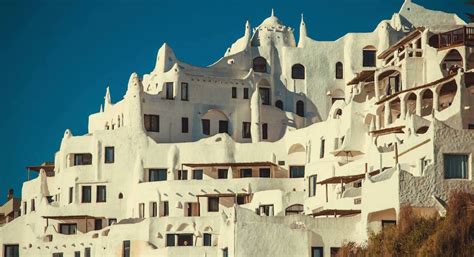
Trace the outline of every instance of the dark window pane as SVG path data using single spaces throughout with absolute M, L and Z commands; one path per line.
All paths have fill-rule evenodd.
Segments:
M 253 68 L 254 72 L 261 72 L 263 73 L 267 71 L 267 63 L 265 58 L 261 57 L 255 57 L 253 61 Z
M 218 179 L 227 179 L 228 177 L 228 170 L 226 169 L 218 169 Z
M 189 131 L 189 121 L 187 117 L 182 117 L 182 133 L 188 133 Z
M 208 212 L 218 212 L 219 210 L 219 198 L 217 197 L 208 197 Z
M 336 79 L 343 79 L 343 64 L 341 62 L 337 62 L 339 63 L 336 63 Z
M 97 202 L 106 202 L 106 186 L 97 186 Z
M 181 100 L 186 101 L 188 100 L 188 83 L 183 83 L 185 82 L 181 83 Z
M 241 175 L 241 178 L 252 177 L 252 169 L 241 169 L 240 171 Z
M 193 173 L 193 179 L 198 180 L 202 180 L 203 178 L 203 170 L 194 170 Z
M 124 242 L 123 240 L 123 255 L 121 256 L 126 257 L 130 257 L 130 242 L 129 240 L 125 240 Z
M 296 64 L 292 66 L 292 78 L 295 79 L 305 79 L 305 67 L 303 65 L 299 64 Z
M 94 230 L 101 230 L 102 228 L 102 219 L 95 219 L 94 222 Z
M 244 88 L 243 91 L 243 98 L 245 99 L 249 99 L 249 88 Z
M 193 246 L 193 234 L 178 234 L 177 237 L 177 245 L 180 246 Z
M 166 237 L 166 245 L 167 247 L 174 246 L 175 246 L 175 234 L 167 234 Z
M 264 178 L 270 178 L 270 168 L 260 168 L 259 171 L 259 177 Z
M 243 122 L 242 131 L 242 137 L 245 138 L 251 138 L 251 123 L 249 122 Z
M 323 248 L 321 247 L 312 247 L 311 257 L 323 257 Z
M 228 121 L 224 120 L 220 120 L 219 123 L 219 133 L 228 133 Z
M 290 166 L 290 178 L 304 178 L 304 173 L 305 167 L 303 166 Z
M 150 182 L 157 181 L 163 181 L 167 180 L 167 170 L 165 169 L 150 169 L 149 172 L 149 180 Z
M 92 155 L 90 154 L 74 154 L 74 164 L 75 166 L 80 165 L 91 165 L 92 163 Z
M 204 233 L 203 238 L 203 245 L 206 246 L 211 246 L 212 240 L 212 235 L 208 233 Z
M 202 119 L 202 133 L 205 135 L 210 135 L 210 120 L 208 119 Z
M 376 51 L 374 50 L 363 50 L 363 67 L 375 67 L 376 65 Z
M 298 102 L 297 100 L 296 107 L 296 114 L 300 116 L 301 117 L 305 117 L 305 111 L 304 102 L 300 100 Z
M 85 257 L 91 257 L 91 248 L 85 248 L 85 255 L 84 253 Z
M 82 203 L 90 203 L 91 201 L 91 186 L 82 186 Z
M 149 115 L 145 114 L 144 117 L 144 123 L 146 131 L 153 132 L 159 132 L 160 123 L 159 119 L 159 115 Z
M 114 147 L 105 147 L 105 163 L 114 163 Z
M 174 99 L 173 84 L 173 82 L 167 82 L 166 84 L 165 82 L 166 90 L 166 99 Z
M 275 103 L 275 107 L 279 108 L 279 109 L 283 110 L 284 106 L 283 107 L 283 102 L 281 100 L 277 100 Z
M 270 105 L 271 101 L 270 90 L 270 88 L 259 87 L 259 91 L 263 106 L 264 105 Z
M 268 125 L 267 123 L 263 123 L 262 126 L 262 138 L 263 140 L 267 140 L 268 138 Z
M 232 87 L 232 98 L 235 98 L 233 99 L 237 98 L 237 88 L 236 87 Z
M 468 162 L 469 156 L 465 154 L 444 154 L 444 178 L 447 179 L 467 179 L 468 177 Z

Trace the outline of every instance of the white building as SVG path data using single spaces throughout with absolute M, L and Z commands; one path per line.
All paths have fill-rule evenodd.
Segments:
M 370 231 L 380 231 L 384 226 L 395 223 L 401 206 L 411 204 L 422 215 L 444 215 L 444 204 L 450 191 L 457 189 L 473 192 L 474 112 L 474 28 L 455 15 L 426 9 L 408 0 L 390 20 L 383 20 L 371 33 L 351 33 L 333 42 L 314 41 L 308 35 L 302 18 L 297 43 L 292 28 L 286 26 L 273 14 L 254 29 L 246 22 L 244 33 L 214 65 L 204 68 L 181 62 L 166 43 L 159 49 L 155 69 L 142 76 L 132 73 L 123 100 L 113 103 L 108 88 L 101 111 L 90 116 L 88 134 L 77 136 L 67 129 L 53 162 L 31 167 L 40 176 L 23 184 L 20 213 L 12 214 L 12 209 L 19 210 L 12 197 L 1 210 L 8 208 L 8 217 L 0 228 L 1 257 L 118 256 L 331 256 L 347 241 L 364 243 Z

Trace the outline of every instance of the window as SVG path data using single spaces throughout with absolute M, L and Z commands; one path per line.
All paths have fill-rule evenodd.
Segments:
M 130 246 L 130 242 L 129 240 L 125 240 L 124 242 L 123 240 L 123 252 L 122 257 L 128 257 L 132 256 L 130 254 L 131 247 Z
M 166 91 L 166 99 L 172 100 L 173 98 L 174 100 L 173 84 L 173 82 L 167 82 L 165 83 Z
M 24 215 L 27 214 L 27 202 L 25 202 L 27 201 L 23 202 L 23 213 Z
M 300 100 L 298 102 L 297 100 L 296 107 L 296 114 L 300 116 L 301 117 L 305 117 L 305 111 L 304 102 Z
M 340 249 L 339 247 L 331 247 L 330 250 L 330 257 L 336 257 Z
M 106 202 L 106 186 L 97 186 L 97 189 L 96 202 Z
M 181 85 L 181 99 L 182 101 L 186 101 L 190 100 L 188 98 L 188 83 L 182 82 Z
M 227 179 L 228 177 L 228 170 L 226 169 L 218 169 L 218 179 Z
M 309 177 L 309 184 L 308 188 L 309 186 L 308 192 L 309 190 L 309 197 L 317 196 L 316 195 L 317 175 L 313 175 Z
M 177 246 L 193 246 L 193 234 L 177 234 Z
M 160 216 L 164 217 L 169 215 L 169 202 L 167 201 L 163 201 L 161 206 L 162 208 L 162 215 Z
M 222 257 L 229 257 L 228 248 L 224 248 L 223 250 L 222 248 Z
M 74 188 L 72 187 L 70 187 L 69 190 L 69 199 L 68 203 L 70 204 L 73 203 L 73 192 Z
M 145 114 L 144 116 L 145 130 L 149 132 L 159 132 L 160 123 L 159 116 L 160 115 L 149 115 Z
M 363 67 L 375 67 L 376 65 L 376 50 L 372 47 L 366 47 L 363 51 Z
M 77 225 L 76 223 L 73 223 L 69 224 L 59 224 L 59 233 L 67 235 L 76 234 L 77 230 Z
M 114 147 L 105 147 L 105 163 L 114 163 Z
M 139 203 L 139 218 L 144 218 L 145 216 L 144 217 L 145 211 L 145 204 L 143 203 Z
M 19 245 L 4 245 L 4 257 L 19 257 Z
M 245 138 L 251 138 L 251 129 L 250 127 L 251 123 L 249 122 L 243 122 L 242 131 L 242 137 Z
M 341 62 L 337 62 L 336 65 L 336 75 L 335 73 L 336 79 L 343 79 L 343 64 Z
M 84 253 L 85 257 L 91 257 L 91 248 L 87 247 L 86 249 L 85 247 L 85 255 Z
M 262 102 L 262 105 L 270 105 L 271 101 L 270 92 L 270 88 L 263 87 L 259 87 L 259 91 Z
M 117 223 L 117 219 L 113 218 L 109 218 L 108 221 L 108 225 L 110 226 Z
M 82 201 L 80 202 L 85 203 L 91 203 L 91 186 L 82 186 Z
M 217 197 L 208 197 L 208 212 L 218 212 L 219 210 L 219 198 Z
M 118 198 L 119 199 L 123 199 L 123 193 L 119 193 Z
M 233 99 L 237 98 L 237 88 L 236 87 L 232 87 L 232 98 L 235 98 Z
M 304 178 L 304 174 L 305 168 L 304 166 L 290 166 L 290 178 Z
M 93 155 L 85 153 L 87 154 L 74 154 L 74 166 L 85 165 L 91 165 L 92 163 L 92 156 Z
M 181 121 L 182 127 L 181 125 L 182 129 L 182 133 L 189 133 L 189 121 L 187 117 L 182 117 Z
M 167 170 L 165 169 L 150 169 L 149 172 L 149 180 L 150 182 L 157 181 L 166 181 L 167 179 Z
M 219 133 L 228 133 L 228 121 L 226 120 L 219 120 Z
M 292 66 L 292 79 L 305 79 L 305 67 L 301 64 L 296 64 Z
M 210 120 L 208 119 L 202 119 L 202 133 L 205 135 L 210 135 Z
M 323 247 L 312 247 L 311 250 L 311 257 L 323 257 Z
M 240 169 L 240 176 L 241 178 L 252 177 L 252 169 Z
M 81 256 L 81 252 L 79 251 L 75 251 L 74 253 L 74 257 L 80 257 Z
M 320 150 L 320 157 L 321 159 L 324 158 L 325 152 L 325 139 L 321 139 Z
M 196 180 L 202 180 L 203 178 L 203 170 L 193 170 L 193 179 Z
M 468 129 L 470 130 L 474 130 L 474 124 L 468 124 Z
M 95 219 L 94 222 L 94 230 L 101 230 L 103 225 L 102 220 L 103 219 Z
M 243 91 L 243 99 L 249 99 L 249 88 L 244 88 Z
M 468 162 L 469 156 L 466 154 L 444 154 L 444 178 L 447 179 L 468 179 Z
M 284 106 L 282 101 L 281 100 L 277 100 L 275 103 L 275 107 L 280 108 L 278 109 L 283 110 Z
M 188 178 L 188 171 L 186 170 L 178 170 L 178 180 L 187 180 Z
M 35 211 L 35 200 L 33 199 L 31 199 L 30 207 L 32 212 Z
M 244 195 L 238 195 L 237 198 L 237 204 L 240 205 L 245 204 L 247 203 L 246 196 Z
M 381 221 L 382 227 L 382 229 L 388 228 L 389 227 L 394 226 L 396 225 L 396 221 L 394 220 L 383 220 Z
M 259 171 L 259 177 L 262 178 L 270 178 L 270 168 L 260 168 Z
M 200 208 L 199 203 L 195 202 L 190 202 L 192 203 L 185 203 L 185 216 L 188 217 L 199 216 L 200 212 L 199 214 Z
M 167 247 L 174 246 L 175 246 L 175 239 L 176 235 L 174 234 L 166 234 L 166 245 Z
M 262 126 L 262 138 L 263 140 L 267 140 L 268 138 L 268 125 L 267 123 L 263 123 Z
M 63 257 L 63 253 L 54 253 L 53 252 L 52 257 Z
M 261 216 L 274 216 L 274 206 L 273 204 L 271 205 L 260 205 L 258 211 L 259 209 L 258 214 Z
M 304 210 L 304 206 L 301 204 L 295 204 L 290 206 L 285 209 L 285 215 L 287 216 L 291 215 L 295 215 L 302 214 Z
M 267 72 L 267 62 L 265 58 L 261 57 L 257 57 L 253 59 L 253 68 L 254 72 L 259 72 L 263 73 Z
M 208 233 L 204 233 L 203 236 L 203 246 L 211 246 L 212 242 L 212 235 Z

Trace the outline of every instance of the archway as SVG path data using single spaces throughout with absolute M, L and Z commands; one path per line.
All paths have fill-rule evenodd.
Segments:
M 456 70 L 463 67 L 463 59 L 460 53 L 455 49 L 452 50 L 448 52 L 448 53 L 443 60 L 441 64 L 442 71 L 444 76 L 446 76 L 454 73 L 458 71 Z
M 425 89 L 421 94 L 421 117 L 426 116 L 431 114 L 433 110 L 433 92 L 429 89 Z
M 438 110 L 441 111 L 451 106 L 457 91 L 457 86 L 455 81 L 453 80 L 441 86 L 439 92 Z

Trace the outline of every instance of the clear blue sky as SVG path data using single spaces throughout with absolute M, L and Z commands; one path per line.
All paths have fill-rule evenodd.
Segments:
M 298 36 L 300 14 L 304 13 L 309 35 L 316 40 L 334 40 L 348 32 L 363 32 L 372 31 L 381 19 L 388 19 L 399 10 L 403 0 L 307 0 L 291 1 L 249 0 L 202 1 L 122 0 L 0 0 L 0 71 L 1 79 L 0 156 L 0 204 L 4 201 L 8 188 L 14 187 L 16 196 L 20 195 L 22 181 L 26 179 L 26 166 L 39 164 L 44 161 L 53 160 L 65 129 L 70 128 L 75 135 L 87 133 L 88 115 L 98 111 L 107 85 L 111 85 L 112 101 L 120 100 L 125 92 L 129 76 L 134 71 L 140 75 L 150 72 L 155 65 L 157 49 L 165 42 L 169 43 L 180 60 L 197 65 L 206 66 L 219 59 L 230 45 L 244 33 L 245 20 L 249 20 L 252 26 L 256 26 L 269 15 L 272 7 L 279 18 L 287 25 L 295 28 Z M 414 0 L 428 8 L 457 13 L 466 20 L 465 12 L 472 9 L 465 6 L 462 0 Z

